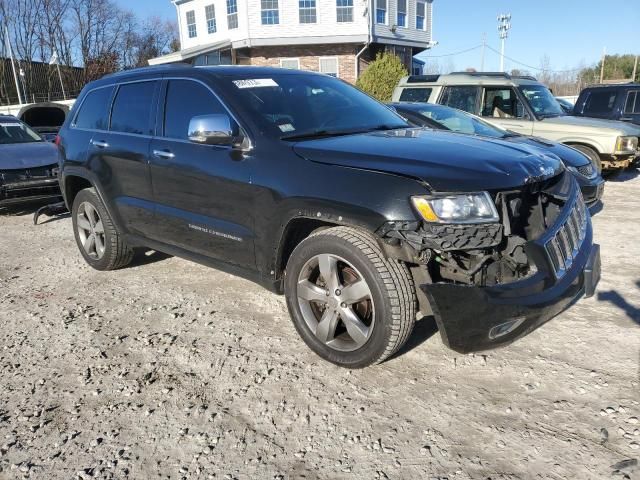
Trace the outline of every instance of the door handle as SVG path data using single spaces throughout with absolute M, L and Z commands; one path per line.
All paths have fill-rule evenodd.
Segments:
M 90 143 L 95 146 L 99 148 L 108 148 L 109 146 L 109 144 L 103 141 L 98 141 L 94 140 Z
M 169 151 L 165 150 L 153 150 L 153 155 L 159 158 L 163 159 L 167 159 L 169 160 L 175 158 L 175 154 Z

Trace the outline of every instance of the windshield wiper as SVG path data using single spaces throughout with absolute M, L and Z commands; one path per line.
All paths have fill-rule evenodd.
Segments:
M 379 125 L 367 128 L 351 129 L 337 130 L 321 129 L 309 131 L 291 135 L 287 135 L 280 137 L 283 140 L 295 140 L 310 139 L 330 137 L 349 135 L 365 133 L 373 131 L 391 130 L 408 127 L 404 125 L 395 126 L 391 125 Z

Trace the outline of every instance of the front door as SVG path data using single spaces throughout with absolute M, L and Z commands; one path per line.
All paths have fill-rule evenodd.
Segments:
M 188 136 L 189 123 L 192 117 L 210 114 L 228 114 L 227 110 L 207 86 L 194 80 L 184 79 L 173 79 L 163 82 L 164 100 L 160 103 L 165 106 L 158 116 L 157 136 L 151 142 L 151 175 L 156 208 L 156 227 L 154 235 L 159 241 L 241 267 L 255 267 L 252 205 L 253 199 L 250 189 L 250 170 L 251 158 L 231 147 L 196 144 L 189 141 Z
M 506 87 L 484 87 L 483 89 L 480 115 L 487 120 L 505 129 L 510 130 L 525 135 L 532 135 L 533 131 L 533 121 L 514 89 Z

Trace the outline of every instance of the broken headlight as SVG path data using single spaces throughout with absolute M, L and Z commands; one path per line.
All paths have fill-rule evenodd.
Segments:
M 499 222 L 499 217 L 495 204 L 490 196 L 487 192 L 479 192 L 475 193 L 451 194 L 435 195 L 412 197 L 412 203 L 423 219 L 427 222 L 461 224 L 486 223 Z

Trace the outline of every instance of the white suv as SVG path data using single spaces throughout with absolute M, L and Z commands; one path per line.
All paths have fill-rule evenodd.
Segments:
M 638 143 L 640 127 L 623 122 L 571 116 L 567 115 L 548 88 L 531 76 L 514 76 L 504 73 L 475 73 L 459 72 L 446 75 L 422 75 L 405 77 L 400 81 L 393 94 L 393 101 L 425 102 L 442 104 L 478 115 L 499 126 L 526 135 L 533 135 L 569 145 L 585 153 L 599 170 L 626 168 L 639 156 Z

